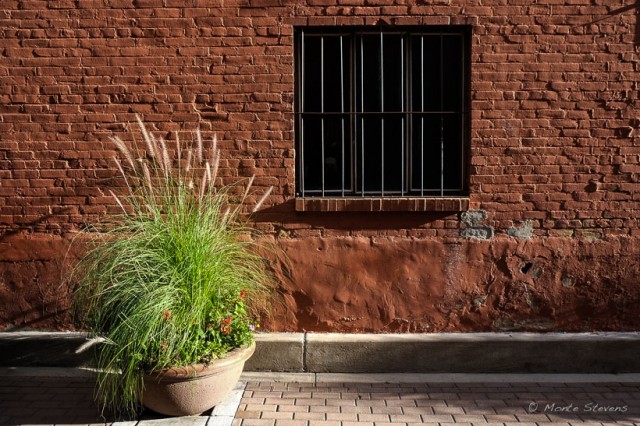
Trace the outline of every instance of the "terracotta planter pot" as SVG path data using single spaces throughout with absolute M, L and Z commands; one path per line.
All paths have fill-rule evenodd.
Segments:
M 164 369 L 144 376 L 144 390 L 142 398 L 142 405 L 158 413 L 173 416 L 197 415 L 215 406 L 224 400 L 237 382 L 241 374 L 246 360 L 254 353 L 255 343 L 249 347 L 236 349 L 232 351 L 223 359 L 216 360 L 207 365 L 201 364 L 185 367 Z

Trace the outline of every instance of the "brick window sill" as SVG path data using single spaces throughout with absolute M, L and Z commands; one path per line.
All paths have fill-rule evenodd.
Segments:
M 469 197 L 452 197 L 432 198 L 412 197 L 394 198 L 372 197 L 332 198 L 323 197 L 325 198 L 296 198 L 295 203 L 295 210 L 299 212 L 454 212 L 465 211 L 469 209 Z

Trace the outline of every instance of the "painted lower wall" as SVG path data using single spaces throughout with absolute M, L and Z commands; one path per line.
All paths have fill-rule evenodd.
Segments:
M 598 239 L 550 237 L 517 238 L 500 235 L 486 240 L 461 238 L 336 237 L 275 238 L 280 251 L 278 260 L 271 262 L 279 279 L 271 316 L 263 321 L 263 328 L 272 331 L 405 332 L 480 331 L 581 331 L 636 330 L 640 328 L 637 306 L 640 302 L 640 239 L 623 236 Z M 0 245 L 0 328 L 73 329 L 70 313 L 70 288 L 64 277 L 77 253 L 83 250 L 78 243 L 69 250 L 69 238 L 44 234 L 16 234 L 3 237 Z

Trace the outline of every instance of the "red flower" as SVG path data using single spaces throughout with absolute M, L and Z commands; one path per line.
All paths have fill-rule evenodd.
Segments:
M 241 300 L 246 296 L 247 292 L 244 288 L 240 293 L 239 296 L 240 300 Z
M 163 320 L 166 321 L 170 318 L 171 314 L 172 313 L 168 310 L 165 310 L 163 314 Z
M 221 327 L 220 325 L 220 330 L 223 334 L 228 335 L 229 335 L 231 331 L 230 326 L 233 320 L 232 316 L 228 316 L 226 319 L 222 320 Z

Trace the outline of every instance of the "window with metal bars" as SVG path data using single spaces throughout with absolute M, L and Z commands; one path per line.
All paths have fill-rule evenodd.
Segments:
M 467 26 L 409 28 L 352 28 L 346 27 L 300 28 L 295 32 L 296 66 L 296 173 L 297 197 L 334 197 L 361 196 L 374 197 L 463 195 L 467 193 L 467 176 L 469 124 L 469 98 L 470 31 Z

